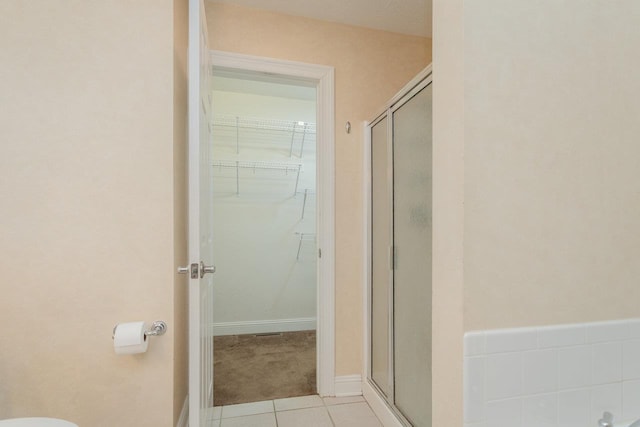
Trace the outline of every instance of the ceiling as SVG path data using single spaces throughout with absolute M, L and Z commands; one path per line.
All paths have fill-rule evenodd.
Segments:
M 352 25 L 365 27 L 405 34 L 431 37 L 432 31 L 432 0 L 214 0 L 223 3 L 229 3 L 293 15 Z

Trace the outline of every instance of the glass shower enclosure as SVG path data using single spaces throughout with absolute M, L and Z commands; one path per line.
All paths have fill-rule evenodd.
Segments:
M 432 250 L 432 90 L 431 71 L 427 69 L 391 101 L 388 108 L 368 125 L 370 145 L 370 232 L 368 313 L 369 351 L 368 376 L 367 380 L 404 425 L 419 427 L 431 427 L 431 290 Z

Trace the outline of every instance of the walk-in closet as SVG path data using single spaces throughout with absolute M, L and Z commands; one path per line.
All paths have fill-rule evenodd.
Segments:
M 213 324 L 215 363 L 214 401 L 216 406 L 312 394 L 316 393 L 316 208 L 316 87 L 269 76 L 218 69 L 213 78 L 213 114 L 211 125 L 213 140 L 213 218 L 217 268 Z
M 407 426 L 431 427 L 431 300 L 432 232 L 432 90 L 430 68 L 424 71 L 391 101 L 386 109 L 367 126 L 370 173 L 368 332 L 368 362 L 367 383 L 377 396 L 384 401 Z

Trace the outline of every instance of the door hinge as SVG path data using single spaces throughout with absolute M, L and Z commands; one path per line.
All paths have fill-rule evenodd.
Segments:
M 322 257 L 322 253 L 321 248 L 318 248 L 318 258 L 321 258 Z

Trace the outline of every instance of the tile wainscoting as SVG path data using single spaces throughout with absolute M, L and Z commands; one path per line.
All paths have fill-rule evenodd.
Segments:
M 612 412 L 617 420 L 634 420 L 640 418 L 640 319 L 561 325 L 542 327 L 467 332 L 464 337 L 464 415 L 465 427 L 578 427 L 596 426 L 604 411 Z

